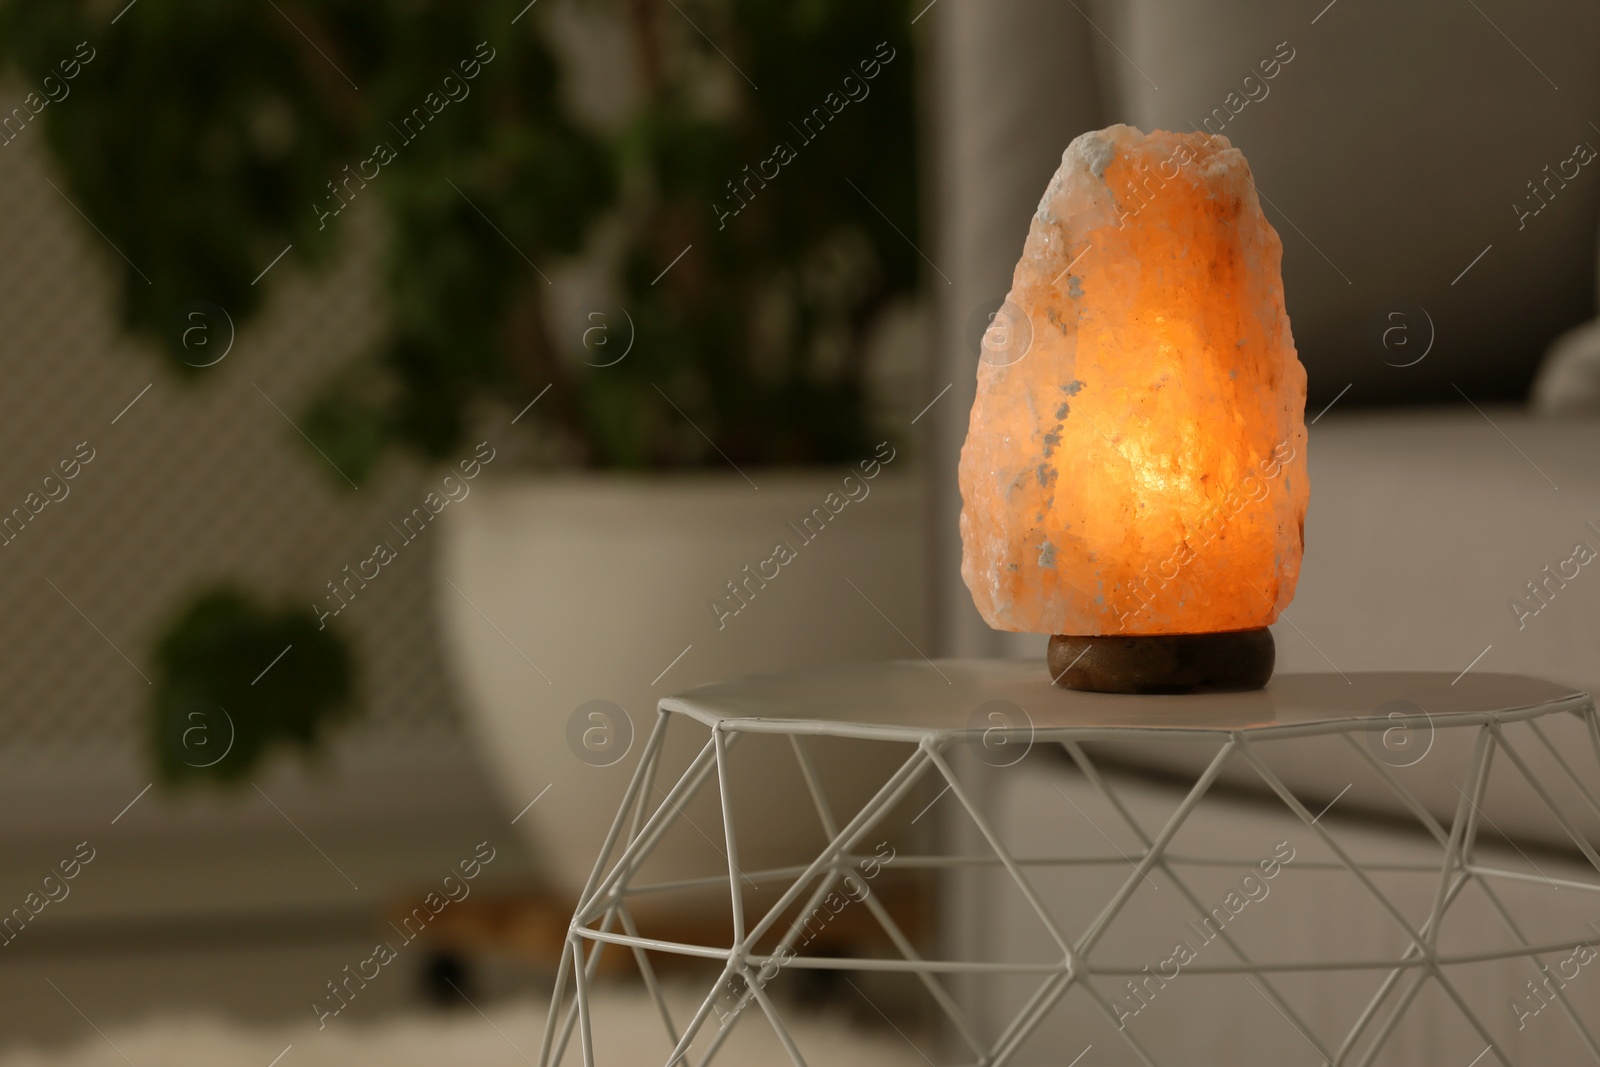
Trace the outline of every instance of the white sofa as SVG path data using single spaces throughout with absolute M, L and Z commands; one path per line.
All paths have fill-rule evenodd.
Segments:
M 1532 614 L 1527 585 L 1570 558 L 1580 540 L 1600 551 L 1600 421 L 1543 421 L 1493 402 L 1519 400 L 1551 338 L 1593 312 L 1596 184 L 1575 185 L 1523 229 L 1506 205 L 1560 145 L 1596 136 L 1585 123 L 1600 77 L 1581 49 L 1600 26 L 1600 10 L 1564 0 L 1532 12 L 1501 5 L 1280 5 L 1261 0 L 1058 2 L 1051 0 L 947 0 L 929 13 L 936 53 L 937 263 L 941 265 L 939 374 L 929 393 L 953 383 L 929 429 L 937 471 L 954 471 L 972 395 L 978 334 L 1006 291 L 1031 213 L 1066 144 L 1081 131 L 1121 121 L 1145 128 L 1189 129 L 1284 39 L 1297 51 L 1291 67 L 1222 131 L 1250 157 L 1270 219 L 1284 237 L 1288 308 L 1313 387 L 1309 418 L 1338 394 L 1343 396 L 1312 428 L 1308 452 L 1312 490 L 1304 570 L 1286 620 L 1275 625 L 1280 671 L 1437 670 L 1529 673 L 1600 691 L 1600 570 L 1585 566 Z M 1166 1042 L 1164 1063 L 1314 1063 L 1317 1054 L 1256 994 L 1197 981 L 1140 1023 Z M 1081 783 L 1068 765 L 1041 757 L 999 780 L 990 802 L 1008 843 L 1104 850 L 1099 831 L 1064 817 L 1056 786 L 1076 796 Z M 958 578 L 954 479 L 943 479 L 935 529 L 941 655 L 1042 657 L 1044 639 L 989 632 Z M 1503 779 L 1491 794 L 1485 849 L 1508 834 L 1507 863 L 1578 872 L 1586 868 L 1532 791 Z M 945 940 L 957 950 L 1014 954 L 1039 940 L 1024 911 L 978 878 L 956 878 L 949 893 Z M 1532 968 L 1504 963 L 1478 977 L 1472 993 L 1504 1028 L 1506 1056 L 1516 1063 L 1600 1062 L 1574 1043 L 1572 1025 L 1547 1013 L 1518 1032 L 1509 999 Z M 1368 947 L 1378 928 L 1342 912 L 1347 900 L 1283 892 L 1252 933 L 1288 951 Z M 1327 819 L 1372 854 L 1412 854 L 1431 846 L 1383 791 L 1353 785 Z M 1470 1063 L 1483 1049 L 1454 1013 L 1426 1005 L 1378 1063 Z M 1092 1042 L 1079 1067 L 1135 1061 L 1114 1035 L 1094 1034 L 1069 1004 L 1015 1062 L 1064 1065 Z M 1324 745 L 1279 754 L 1276 767 L 1307 806 L 1329 802 L 1358 777 Z M 1148 808 L 1172 807 L 1174 784 L 1197 771 L 1192 756 L 1149 748 L 1124 753 L 1124 776 Z M 1464 757 L 1459 742 L 1444 736 L 1405 779 L 1435 814 L 1453 813 Z M 1376 344 L 1372 325 L 1426 307 L 1437 331 L 1429 357 L 1411 368 Z M 1216 835 L 1274 837 L 1298 825 L 1275 799 L 1242 790 Z M 1349 996 L 1321 979 L 1305 981 L 1293 994 L 1327 1035 L 1350 1015 Z M 998 1026 L 1017 985 L 967 981 L 960 997 L 985 1027 Z M 1532 904 L 1532 913 L 1569 928 L 1600 915 L 1592 896 L 1573 889 Z M 1550 735 L 1600 790 L 1592 749 L 1568 722 Z M 1082 903 L 1069 885 L 1043 883 L 1047 897 L 1066 916 Z M 1562 769 L 1535 743 L 1542 780 L 1564 783 Z M 1578 797 L 1584 835 L 1600 842 L 1595 813 Z M 1593 999 L 1598 970 L 1572 990 Z M 1600 1027 L 1600 1002 L 1585 1000 L 1590 1026 Z M 1436 408 L 1372 408 L 1402 400 Z

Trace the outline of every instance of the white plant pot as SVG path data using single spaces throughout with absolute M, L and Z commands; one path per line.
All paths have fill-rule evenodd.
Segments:
M 872 480 L 852 479 L 853 500 L 831 515 L 825 502 L 844 500 L 845 469 L 794 473 L 752 471 L 758 490 L 737 473 L 644 479 L 618 476 L 486 481 L 443 516 L 440 604 L 449 652 L 463 686 L 472 725 L 510 817 L 545 792 L 516 822 L 551 889 L 571 898 L 580 892 L 648 737 L 662 696 L 729 677 L 829 661 L 917 657 L 928 634 L 923 495 L 916 479 L 885 467 Z M 731 750 L 740 865 L 743 871 L 807 861 L 824 841 L 815 813 L 780 800 L 806 794 L 791 750 L 777 739 L 750 735 Z M 649 864 L 648 875 L 670 880 L 728 874 L 714 780 L 686 809 L 689 824 L 670 833 Z M 822 785 L 842 823 L 907 755 L 897 747 L 816 743 Z M 656 803 L 710 734 L 669 733 Z M 593 700 L 611 701 L 626 715 L 615 723 L 583 716 L 568 730 L 577 708 Z M 795 553 L 787 563 L 765 564 L 780 542 Z M 742 607 L 727 588 L 737 578 L 748 592 Z M 830 518 L 798 530 L 816 507 Z M 770 581 L 747 581 L 746 566 L 772 575 Z M 625 756 L 617 757 L 630 722 L 633 738 Z M 727 607 L 722 617 L 710 605 L 716 597 Z

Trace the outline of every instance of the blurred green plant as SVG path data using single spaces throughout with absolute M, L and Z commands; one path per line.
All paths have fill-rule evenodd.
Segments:
M 195 299 L 219 304 L 243 327 L 292 263 L 322 268 L 354 233 L 344 203 L 381 220 L 386 325 L 373 349 L 332 370 L 298 422 L 338 467 L 359 482 L 396 446 L 436 461 L 452 455 L 489 404 L 517 410 L 549 388 L 522 427 L 539 436 L 538 453 L 571 466 L 654 470 L 712 464 L 816 464 L 853 460 L 875 441 L 867 382 L 868 347 L 884 313 L 918 286 L 916 144 L 907 0 L 591 0 L 587 8 L 554 0 L 411 0 L 386 6 L 357 0 L 141 0 L 131 8 L 106 0 L 0 0 L 0 58 L 36 86 L 85 40 L 96 52 L 64 97 L 18 136 L 44 136 L 68 196 L 121 253 L 104 259 L 117 272 L 120 315 L 129 331 L 162 342 L 175 373 L 201 377 L 170 333 L 175 311 Z M 574 262 L 601 263 L 610 303 L 625 308 L 635 333 L 629 357 L 608 366 L 556 326 L 549 272 Z M 561 29 L 586 12 L 626 31 L 615 70 L 576 70 Z M 587 120 L 573 104 L 576 77 L 625 87 L 619 115 Z M 174 660 L 176 689 L 199 664 Z M 289 255 L 258 285 L 255 279 L 289 245 Z M 769 167 L 780 143 L 788 148 L 774 178 Z
M 297 608 L 274 609 L 259 604 L 242 591 L 226 586 L 204 591 L 171 625 L 155 651 L 157 675 L 150 719 L 158 772 L 169 783 L 243 780 L 273 749 L 286 748 L 312 753 L 332 725 L 352 714 L 353 666 L 345 644 Z
M 322 265 L 353 227 L 325 210 L 348 200 L 382 215 L 386 243 L 387 329 L 375 349 L 331 378 L 311 406 L 311 436 L 358 482 L 393 443 L 441 460 L 461 444 L 475 401 L 495 397 L 516 409 L 551 384 L 535 414 L 572 464 L 650 469 L 721 462 L 717 449 L 740 464 L 821 463 L 855 458 L 871 437 L 864 374 L 869 337 L 882 311 L 917 285 L 916 232 L 914 113 L 905 3 L 840 0 L 609 0 L 631 34 L 632 67 L 608 75 L 638 89 L 626 116 L 602 129 L 580 121 L 568 101 L 548 0 L 512 23 L 525 0 L 420 0 L 391 6 L 341 0 L 266 3 L 142 0 L 111 27 L 114 4 L 85 0 L 0 6 L 0 50 L 36 85 L 83 40 L 98 52 L 64 99 L 39 116 L 69 195 L 132 263 L 106 253 L 119 275 L 120 314 L 129 329 L 164 341 L 174 309 L 196 298 L 220 304 L 241 326 L 259 311 L 270 285 L 251 282 L 290 243 L 290 260 Z M 546 271 L 581 254 L 605 219 L 620 221 L 608 281 L 638 330 L 631 357 L 612 367 L 584 366 L 582 339 L 552 332 Z M 832 116 L 824 102 L 883 41 L 899 59 L 869 84 L 870 96 Z M 755 182 L 748 210 L 722 221 L 716 208 L 783 141 L 798 158 L 774 180 Z M 446 75 L 468 88 L 408 142 L 401 124 L 430 97 L 444 101 Z M 820 107 L 832 121 L 808 143 L 797 125 Z M 658 383 L 717 446 L 713 450 L 651 386 Z M 374 175 L 361 166 L 383 142 L 397 157 Z M 470 81 L 461 70 L 482 43 L 493 56 Z M 169 345 L 175 372 L 199 374 Z

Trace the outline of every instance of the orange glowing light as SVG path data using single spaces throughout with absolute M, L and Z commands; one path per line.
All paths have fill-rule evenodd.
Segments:
M 977 394 L 961 461 L 963 575 L 984 618 L 997 629 L 1076 635 L 1209 633 L 1266 626 L 1291 601 L 1298 574 L 1309 489 L 1305 469 L 1305 373 L 1295 350 L 1282 297 L 1280 238 L 1262 215 L 1247 163 L 1223 136 L 1153 133 L 1117 126 L 1075 139 L 1039 206 L 1005 306 L 984 339 Z

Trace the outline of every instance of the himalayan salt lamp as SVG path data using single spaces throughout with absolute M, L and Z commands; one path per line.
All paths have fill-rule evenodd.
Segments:
M 962 574 L 982 615 L 995 629 L 1052 634 L 1047 660 L 1058 685 L 1107 692 L 1182 692 L 1200 688 L 1259 689 L 1271 676 L 1275 652 L 1268 627 L 1292 599 L 1300 565 L 1309 488 L 1305 468 L 1305 374 L 1294 347 L 1282 294 L 1280 239 L 1262 214 L 1246 160 L 1223 136 L 1143 132 L 1120 124 L 1075 138 L 1036 210 L 1009 296 L 984 335 L 969 429 L 960 459 Z

